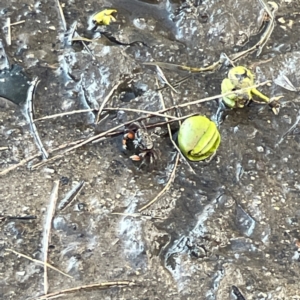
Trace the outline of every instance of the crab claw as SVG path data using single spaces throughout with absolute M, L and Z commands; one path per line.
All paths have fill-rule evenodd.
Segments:
M 134 161 L 140 161 L 141 159 L 142 158 L 138 155 L 134 155 L 130 156 L 130 159 Z
M 272 110 L 275 115 L 278 115 L 280 108 L 280 104 L 279 99 L 283 98 L 285 96 L 276 96 L 278 97 L 273 97 L 270 99 L 269 106 L 270 106 Z

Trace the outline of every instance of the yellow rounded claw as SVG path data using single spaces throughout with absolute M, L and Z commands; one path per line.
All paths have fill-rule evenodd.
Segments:
M 189 160 L 194 161 L 200 161 L 205 159 L 214 154 L 219 146 L 221 138 L 218 130 L 214 122 L 213 122 L 204 116 L 192 116 L 194 117 L 187 118 L 182 124 L 179 130 L 178 137 L 178 143 L 179 147 L 182 152 Z

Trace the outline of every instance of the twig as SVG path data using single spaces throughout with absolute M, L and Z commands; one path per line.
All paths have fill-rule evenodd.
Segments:
M 28 220 L 37 219 L 37 216 L 33 215 L 17 216 L 8 216 L 0 215 L 0 219 L 1 221 L 6 220 Z
M 299 111 L 296 119 L 293 125 L 284 133 L 280 139 L 275 145 L 275 147 L 278 147 L 284 140 L 297 126 L 300 121 L 300 113 Z
M 103 108 L 102 111 L 118 111 L 122 110 L 124 111 L 135 112 L 145 114 L 150 114 L 151 112 L 151 115 L 161 117 L 165 117 L 165 115 L 160 113 L 143 110 L 137 109 L 126 108 L 118 107 L 117 108 L 111 107 L 105 107 L 107 108 Z M 34 122 L 48 119 L 65 116 L 66 115 L 70 115 L 79 113 L 83 113 L 88 112 L 95 111 L 95 109 L 87 109 L 83 110 L 77 110 L 63 113 L 51 115 L 40 118 L 34 120 Z M 167 117 L 172 119 L 176 119 L 176 117 L 170 115 L 166 115 Z
M 157 113 L 162 113 L 166 111 L 168 111 L 175 108 L 184 107 L 201 103 L 213 100 L 224 97 L 225 96 L 250 90 L 253 88 L 254 88 L 265 85 L 271 82 L 272 81 L 268 80 L 267 81 L 245 88 L 238 90 L 228 92 L 221 94 L 216 95 L 214 96 L 208 97 L 201 99 L 185 103 L 175 105 L 164 110 L 157 111 L 159 112 Z
M 48 282 L 47 269 L 48 251 L 50 236 L 52 220 L 55 212 L 55 209 L 58 196 L 59 181 L 57 180 L 58 181 L 54 181 L 53 188 L 50 197 L 50 203 L 47 211 L 45 227 L 44 232 L 43 242 L 44 262 L 44 294 L 47 294 L 48 290 Z
M 197 112 L 184 116 L 180 117 L 173 117 L 173 119 L 167 121 L 152 123 L 144 126 L 147 128 L 151 128 L 155 127 L 162 126 L 178 121 L 179 122 L 182 120 L 192 116 L 199 115 L 199 113 L 195 113 Z M 115 130 L 115 131 L 105 134 L 105 137 L 101 137 L 101 138 L 93 140 L 92 143 L 97 143 L 104 140 L 108 137 L 118 135 L 124 133 L 124 130 L 120 131 Z M 129 121 L 123 124 L 123 126 L 126 126 L 132 123 L 138 122 L 152 116 L 146 116 L 144 117 L 140 117 L 136 119 L 132 120 Z M 170 115 L 165 115 L 168 116 Z
M 59 11 L 63 25 L 64 31 L 68 30 L 67 29 L 66 21 L 64 15 L 63 10 L 60 4 L 59 0 L 57 0 L 57 3 Z
M 118 215 L 132 217 L 139 217 L 142 215 L 139 213 L 135 213 L 131 214 L 125 213 L 121 213 L 115 212 L 114 214 L 114 212 L 110 214 L 114 215 Z
M 146 62 L 142 64 L 147 65 L 159 66 L 163 68 L 175 71 L 181 70 L 186 71 L 193 72 L 191 73 L 205 72 L 212 71 L 221 64 L 221 61 L 218 61 L 207 67 L 199 68 L 192 67 L 181 65 L 174 64 L 170 63 L 158 62 L 153 61 L 155 62 Z
M 183 160 L 188 166 L 190 170 L 193 174 L 196 174 L 192 167 L 191 166 L 183 155 L 181 151 L 178 147 L 176 143 L 173 139 L 172 133 L 171 131 L 170 124 L 168 123 L 166 124 L 168 129 L 169 137 L 173 145 L 180 155 Z M 159 93 L 160 98 L 163 109 L 165 109 L 165 104 L 161 91 L 157 92 Z M 168 117 L 166 116 L 165 120 L 168 121 Z M 157 84 L 158 86 L 158 81 Z
M 34 118 L 34 122 L 43 120 L 55 118 L 60 117 L 62 117 L 66 115 L 70 115 L 74 114 L 90 112 L 95 111 L 95 109 L 85 109 L 81 110 L 76 110 L 68 112 L 61 113 L 47 116 L 35 119 Z
M 11 26 L 10 17 L 8 17 L 7 20 L 7 26 L 8 30 L 7 34 L 8 34 L 7 40 L 7 44 L 10 45 L 11 45 Z
M 159 66 L 156 66 L 157 69 L 160 76 L 164 81 L 171 89 L 172 90 L 176 93 L 178 93 L 176 89 L 171 85 L 164 74 L 162 70 Z
M 77 36 L 72 38 L 72 42 L 77 41 L 92 42 L 98 39 L 90 39 L 83 37 L 79 35 Z
M 105 111 L 117 111 L 122 110 L 124 111 L 135 112 L 143 114 L 147 114 L 149 116 L 147 117 L 155 116 L 162 117 L 166 117 L 172 119 L 177 119 L 177 117 L 169 115 L 167 115 L 157 112 L 142 110 L 138 109 L 124 108 L 121 107 L 119 108 L 108 107 L 103 109 Z
M 65 43 L 69 46 L 73 45 L 72 44 L 72 40 L 74 35 L 76 31 L 77 25 L 77 21 L 74 21 L 70 27 L 68 31 L 65 35 Z
M 134 285 L 136 284 L 132 281 L 129 281 L 126 280 L 122 281 L 114 281 L 108 282 L 98 283 L 87 285 L 79 286 L 72 288 L 59 291 L 47 294 L 33 299 L 34 300 L 41 300 L 60 295 L 68 293 L 77 292 L 83 290 L 95 288 L 109 288 L 113 286 L 129 286 Z
M 8 150 L 10 148 L 8 147 L 0 147 L 0 151 Z
M 99 109 L 96 120 L 96 122 L 94 123 L 98 124 L 100 120 L 101 114 L 103 110 L 104 107 L 111 97 L 115 91 L 120 85 L 121 83 L 122 85 L 123 81 L 120 81 L 116 84 L 115 84 L 103 101 Z
M 47 267 L 52 269 L 70 278 L 74 278 L 73 277 L 54 267 L 51 264 L 47 263 L 46 263 L 42 261 L 34 259 L 28 256 L 11 249 L 6 248 L 5 251 L 11 252 L 17 255 L 25 258 L 31 261 L 40 265 L 47 265 Z
M 39 150 L 42 152 L 44 160 L 45 158 L 46 160 L 49 156 L 44 147 L 41 141 L 36 127 L 34 123 L 33 122 L 33 99 L 36 87 L 38 84 L 39 83 L 38 78 L 35 78 L 31 83 L 31 85 L 28 90 L 27 95 L 26 106 L 26 110 L 29 124 L 31 128 L 34 138 Z
M 10 24 L 10 26 L 18 25 L 22 23 L 25 23 L 25 20 L 21 20 L 17 22 L 15 22 Z
M 85 182 L 83 181 L 81 181 L 73 188 L 69 191 L 65 197 L 61 200 L 58 206 L 58 207 L 59 210 L 63 210 L 71 204 L 76 198 L 76 197 L 82 189 L 83 187 Z
M 176 169 L 178 164 L 179 158 L 180 157 L 179 153 L 177 153 L 175 162 L 174 167 L 168 181 L 166 185 L 156 197 L 141 208 L 137 211 L 140 213 L 141 212 L 150 206 L 158 200 L 161 195 L 162 195 L 170 188 L 171 184 L 175 177 Z
M 127 217 L 139 218 L 137 217 L 148 219 L 158 219 L 163 220 L 166 218 L 151 216 L 150 214 L 149 216 L 144 214 L 138 213 L 129 214 L 127 213 L 119 213 L 115 212 L 117 213 L 110 213 L 113 215 L 119 215 Z
M 24 165 L 25 164 L 32 160 L 41 156 L 41 153 L 38 153 L 22 160 L 17 164 L 9 167 L 0 172 L 0 176 L 4 175 L 17 168 Z M 52 153 L 56 151 L 61 150 L 69 146 L 75 145 L 85 140 L 83 139 L 80 140 L 63 144 L 56 148 L 52 149 L 49 150 L 49 153 Z
M 124 124 L 119 124 L 121 125 L 115 126 L 115 127 L 110 129 L 105 132 L 91 137 L 85 140 L 78 144 L 67 149 L 62 153 L 55 156 L 51 158 L 46 161 L 43 161 L 37 164 L 32 166 L 31 169 L 34 169 L 41 166 L 50 161 L 56 160 L 56 159 L 65 155 L 69 152 L 76 149 L 80 147 L 104 136 L 108 133 L 112 132 L 124 126 Z M 128 122 L 129 124 L 131 123 L 129 122 Z
M 260 0 L 261 5 L 262 5 L 269 16 L 270 20 L 268 25 L 265 31 L 262 35 L 260 39 L 255 45 L 244 51 L 238 53 L 231 56 L 231 60 L 235 61 L 239 59 L 249 53 L 254 51 L 258 48 L 257 55 L 258 57 L 262 51 L 263 48 L 268 41 L 274 29 L 275 24 L 274 26 L 275 21 L 274 14 L 277 10 L 279 6 L 276 7 L 274 2 L 271 2 L 273 6 L 274 11 L 272 12 L 269 7 L 265 0 Z
M 0 176 L 5 175 L 11 171 L 19 167 L 24 165 L 30 161 L 34 159 L 39 157 L 41 154 L 42 153 L 38 153 L 36 154 L 35 154 L 27 158 L 21 160 L 18 164 L 14 165 L 11 166 L 5 169 L 0 172 Z

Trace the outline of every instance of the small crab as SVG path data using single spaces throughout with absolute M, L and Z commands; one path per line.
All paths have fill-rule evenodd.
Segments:
M 142 161 L 142 165 L 146 159 L 148 159 L 150 164 L 152 164 L 158 157 L 158 151 L 154 149 L 154 146 L 153 141 L 151 136 L 147 131 L 147 130 L 143 123 L 143 127 L 138 123 L 133 123 L 131 124 L 130 124 L 123 137 L 122 143 L 124 151 L 125 150 L 127 150 L 127 144 L 128 140 L 132 141 L 135 148 L 138 149 L 138 154 L 137 154 L 130 156 L 130 159 L 134 161 Z

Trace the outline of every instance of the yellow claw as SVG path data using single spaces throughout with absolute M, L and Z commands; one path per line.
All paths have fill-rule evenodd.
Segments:
M 191 155 L 200 156 L 201 156 L 210 150 L 211 148 L 215 143 L 219 134 L 216 127 L 215 123 L 211 122 L 210 122 L 208 127 L 204 134 L 203 134 L 201 138 L 197 144 L 191 152 Z
M 226 105 L 232 108 L 237 107 L 243 107 L 246 102 L 250 100 L 253 100 L 253 96 L 256 96 L 261 99 L 268 104 L 270 102 L 270 98 L 260 92 L 255 88 L 251 87 L 254 85 L 255 77 L 253 73 L 248 69 L 243 66 L 238 66 L 231 69 L 228 74 L 228 77 L 223 80 L 221 85 L 222 93 L 224 93 L 235 90 L 244 89 L 246 88 L 247 90 L 241 92 L 237 91 L 233 94 L 228 96 L 224 96 L 223 99 Z
M 117 12 L 117 10 L 115 9 L 105 9 L 97 13 L 93 16 L 93 22 L 99 25 L 108 25 L 113 21 L 115 22 L 116 20 L 114 16 L 112 14 Z
M 189 160 L 194 161 L 198 161 L 203 160 L 214 154 L 219 146 L 221 138 L 218 130 L 214 122 L 213 122 L 204 116 L 194 116 L 186 119 L 182 124 L 179 130 L 178 137 L 178 143 L 179 147 L 182 152 Z

